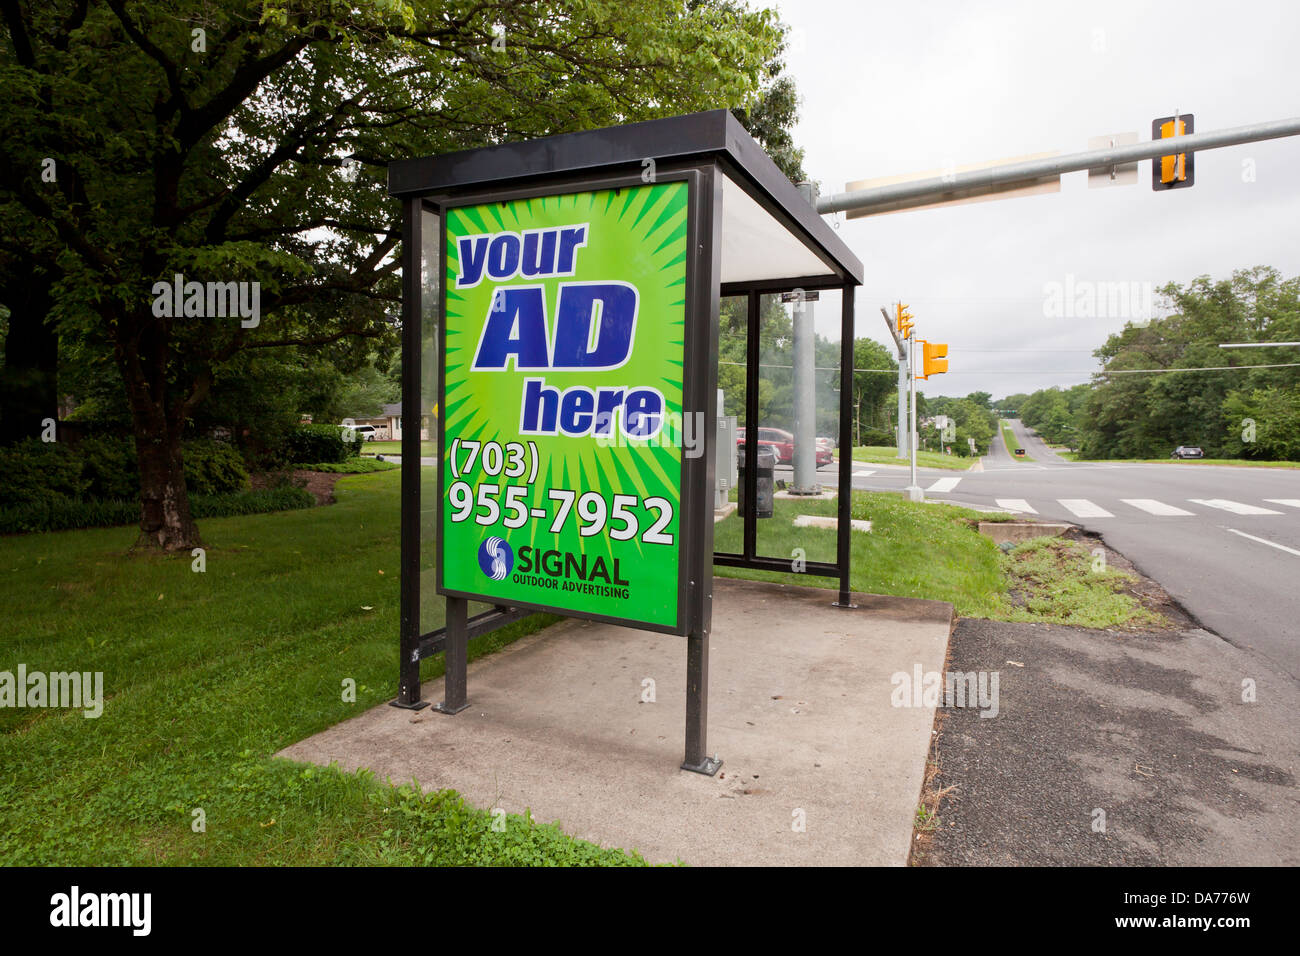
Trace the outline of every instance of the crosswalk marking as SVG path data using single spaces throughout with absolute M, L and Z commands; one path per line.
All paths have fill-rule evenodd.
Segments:
M 1300 550 L 1293 549 L 1283 545 L 1234 529 L 1225 529 L 1230 532 L 1249 539 L 1253 540 L 1294 555 L 1300 556 Z
M 1300 499 L 1264 499 L 1265 501 L 1290 507 L 1300 508 Z
M 1058 499 L 1059 503 L 1078 517 L 1114 517 L 1111 513 L 1087 499 Z
M 1240 515 L 1278 515 L 1282 512 L 1257 506 L 1224 499 L 1187 499 L 1194 503 Z
M 1027 500 L 1021 499 L 994 499 L 997 506 L 1005 510 L 1021 513 L 1034 514 L 1038 514 L 1037 510 L 1030 505 Z
M 930 492 L 949 492 L 953 490 L 962 479 L 959 477 L 945 477 L 937 480 L 930 486 L 926 490 Z
M 873 470 L 857 470 L 853 472 L 853 477 L 864 477 L 873 475 L 876 472 Z
M 1165 516 L 1188 516 L 1194 513 L 1153 499 L 1120 499 L 1125 503 L 1154 515 Z

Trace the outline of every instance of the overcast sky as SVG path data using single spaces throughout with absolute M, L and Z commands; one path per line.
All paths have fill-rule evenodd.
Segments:
M 1091 136 L 1132 131 L 1149 141 L 1151 120 L 1177 111 L 1194 113 L 1196 133 L 1300 115 L 1300 2 L 1070 3 L 1026 2 L 886 4 L 856 0 L 774 0 L 793 33 L 789 65 L 802 97 L 797 142 L 806 149 L 805 168 L 826 193 L 843 191 L 846 181 L 905 174 L 1052 150 L 1068 153 L 1086 150 Z M 847 220 L 837 214 L 838 230 L 866 267 L 857 302 L 858 333 L 889 342 L 878 307 L 899 298 L 911 305 L 921 337 L 949 343 L 950 373 L 924 384 L 928 394 L 964 395 L 979 389 L 1001 396 L 1087 381 L 1097 364 L 1090 352 L 1124 324 L 1123 317 L 1051 317 L 1044 305 L 1049 282 L 1186 282 L 1201 273 L 1224 279 L 1235 269 L 1266 263 L 1289 277 L 1300 274 L 1300 136 L 1198 153 L 1194 187 L 1157 194 L 1151 190 L 1149 161 L 1140 164 L 1137 185 L 1089 190 L 1086 171 L 1064 175 L 1060 193 Z M 839 309 L 818 313 L 819 332 L 833 333 Z

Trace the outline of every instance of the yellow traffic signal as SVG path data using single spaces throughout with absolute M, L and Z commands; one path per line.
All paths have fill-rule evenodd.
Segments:
M 1157 190 L 1188 187 L 1193 184 L 1194 174 L 1193 154 L 1185 152 L 1160 157 L 1158 161 L 1153 161 L 1152 176 L 1153 189 Z M 1152 124 L 1152 140 L 1168 139 L 1191 134 L 1194 130 L 1194 118 L 1192 114 L 1177 114 L 1170 117 L 1157 118 Z
M 923 347 L 922 378 L 927 379 L 932 374 L 944 373 L 948 371 L 947 352 L 949 346 L 945 343 L 932 343 L 920 340 Z
M 1180 154 L 1161 157 L 1161 183 L 1167 183 L 1185 180 L 1186 176 L 1185 166 L 1186 162 L 1186 154 Z M 1161 124 L 1161 138 L 1167 138 L 1185 135 L 1185 121 L 1178 119 Z
M 896 328 L 898 332 L 904 339 L 908 339 L 913 326 L 913 317 L 908 311 L 908 306 L 900 302 L 896 304 Z

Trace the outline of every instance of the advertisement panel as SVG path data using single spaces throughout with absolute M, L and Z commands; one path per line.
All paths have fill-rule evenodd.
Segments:
M 672 630 L 680 623 L 682 449 L 688 185 L 675 181 L 453 207 L 446 211 L 441 469 L 440 591 L 500 605 L 531 606 Z

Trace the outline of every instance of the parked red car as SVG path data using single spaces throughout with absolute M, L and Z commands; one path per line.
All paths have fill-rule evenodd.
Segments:
M 795 446 L 793 434 L 782 429 L 759 427 L 758 445 L 771 447 L 779 463 L 789 464 L 793 462 Z M 835 460 L 832 450 L 818 443 L 815 449 L 815 461 L 818 468 Z M 744 446 L 746 439 L 746 428 L 737 428 L 737 446 Z

